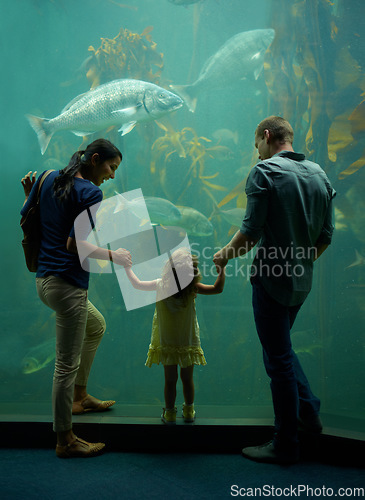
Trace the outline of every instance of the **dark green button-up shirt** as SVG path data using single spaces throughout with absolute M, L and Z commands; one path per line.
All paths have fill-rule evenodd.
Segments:
M 312 286 L 313 262 L 315 255 L 315 245 L 320 242 L 330 244 L 334 227 L 332 223 L 332 200 L 336 194 L 323 170 L 316 164 L 305 159 L 304 155 L 289 151 L 282 151 L 269 159 L 259 162 L 251 171 L 246 183 L 247 204 L 246 213 L 240 231 L 248 236 L 259 240 L 255 257 L 251 269 L 251 276 L 256 276 L 270 295 L 280 303 L 289 306 L 300 304 L 304 301 Z

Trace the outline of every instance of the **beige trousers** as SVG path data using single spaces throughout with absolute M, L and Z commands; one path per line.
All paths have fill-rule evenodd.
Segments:
M 100 313 L 87 298 L 87 290 L 79 288 L 70 284 L 62 279 L 54 276 L 49 276 L 42 278 L 36 278 L 36 285 L 38 294 L 43 303 L 56 312 L 56 354 L 52 396 L 53 416 L 53 431 L 58 432 L 67 431 L 72 428 L 72 406 L 75 383 L 86 387 L 89 374 L 96 352 L 106 328 L 104 317 Z

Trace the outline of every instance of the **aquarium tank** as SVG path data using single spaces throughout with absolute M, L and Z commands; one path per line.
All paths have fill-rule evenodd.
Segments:
M 313 287 L 292 328 L 292 343 L 315 392 L 321 399 L 321 412 L 339 420 L 364 422 L 365 270 L 365 157 L 364 142 L 365 120 L 364 28 L 365 3 L 361 0 L 143 0 L 16 0 L 2 4 L 2 135 L 2 244 L 0 385 L 1 412 L 24 418 L 44 407 L 51 414 L 51 391 L 55 352 L 55 314 L 38 300 L 34 275 L 27 270 L 21 245 L 20 210 L 25 199 L 20 180 L 28 172 L 65 168 L 72 154 L 100 136 L 109 139 L 124 153 L 114 180 L 101 185 L 105 200 L 141 189 L 154 228 L 178 226 L 198 259 L 203 282 L 212 285 L 217 275 L 211 258 L 239 229 L 246 207 L 245 182 L 259 156 L 253 144 L 256 125 L 269 114 L 283 116 L 294 126 L 294 149 L 323 168 L 337 192 L 334 205 L 335 230 L 331 246 L 315 264 Z M 197 296 L 196 303 L 201 339 L 207 365 L 195 367 L 196 407 L 211 416 L 224 414 L 225 418 L 261 415 L 264 408 L 272 409 L 270 388 L 253 319 L 249 273 L 254 252 L 229 262 L 224 293 L 209 297 Z M 140 306 L 127 307 L 115 269 L 93 268 L 90 278 L 89 298 L 106 318 L 107 327 L 89 378 L 89 392 L 100 398 L 116 400 L 119 414 L 143 407 L 143 415 L 157 418 L 164 403 L 162 366 L 145 367 L 155 305 L 153 301 Z M 53 122 L 52 128 L 43 118 L 54 119 L 81 94 L 120 79 L 132 79 L 155 85 L 177 96 L 177 102 L 156 115 L 148 88 L 143 86 L 137 119 L 120 114 L 120 123 L 74 135 L 72 123 Z M 141 240 L 134 250 L 136 262 L 142 262 L 149 244 Z M 48 127 L 47 137 L 37 137 L 37 127 Z M 173 210 L 176 206 L 182 216 L 176 223 Z M 180 384 L 176 403 L 184 402 Z

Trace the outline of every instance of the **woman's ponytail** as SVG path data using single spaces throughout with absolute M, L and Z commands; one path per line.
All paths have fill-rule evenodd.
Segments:
M 96 152 L 99 156 L 100 163 L 108 159 L 118 157 L 122 160 L 122 153 L 109 141 L 105 139 L 98 139 L 88 145 L 87 149 L 75 152 L 72 156 L 68 165 L 60 171 L 59 175 L 54 179 L 53 190 L 54 195 L 58 200 L 63 201 L 68 198 L 74 185 L 74 176 L 82 167 L 91 165 L 91 158 Z
M 55 178 L 53 186 L 53 191 L 54 195 L 58 200 L 62 201 L 67 199 L 73 187 L 74 183 L 74 176 L 79 170 L 82 164 L 81 158 L 85 151 L 76 151 L 72 156 L 68 165 L 64 169 L 60 170 L 60 174 Z

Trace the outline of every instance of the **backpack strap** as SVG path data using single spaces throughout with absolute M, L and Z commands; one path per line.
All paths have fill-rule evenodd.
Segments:
M 37 202 L 39 201 L 41 189 L 43 183 L 46 178 L 50 173 L 54 171 L 54 169 L 52 169 L 45 172 L 40 180 L 40 181 L 38 189 L 37 198 Z

